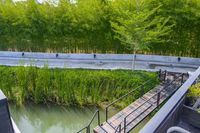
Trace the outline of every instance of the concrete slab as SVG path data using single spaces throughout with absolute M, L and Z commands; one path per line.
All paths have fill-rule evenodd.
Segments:
M 122 69 L 133 70 L 131 69 L 138 70 L 153 71 L 157 71 L 161 69 L 173 72 L 182 72 L 195 71 L 200 65 L 200 58 L 194 58 L 182 57 L 181 56 L 179 61 L 178 58 L 180 57 L 171 56 L 146 55 L 136 55 L 136 60 L 134 63 L 133 60 L 134 55 L 130 54 L 76 54 L 52 53 L 48 53 L 18 52 L 0 51 L 0 65 L 15 66 L 29 66 L 31 65 L 39 67 L 43 67 L 44 65 L 48 65 L 48 67 L 53 68 L 75 68 L 98 69 Z

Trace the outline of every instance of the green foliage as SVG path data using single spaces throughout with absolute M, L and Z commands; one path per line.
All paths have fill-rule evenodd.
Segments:
M 50 3 L 36 4 L 33 0 L 29 0 L 26 2 L 19 2 L 13 3 L 7 0 L 1 0 L 0 5 L 0 50 L 38 51 L 57 52 L 82 52 L 89 53 L 93 52 L 108 53 L 132 53 L 132 49 L 143 49 L 137 52 L 144 53 L 168 55 L 175 55 L 200 57 L 200 31 L 199 27 L 200 23 L 200 0 L 117 0 L 78 0 L 77 3 L 70 3 L 69 0 L 61 0 L 56 6 Z M 132 45 L 124 46 L 124 43 Z
M 145 81 L 158 75 L 155 73 L 139 71 L 117 70 L 95 70 L 73 69 L 50 69 L 46 67 L 42 68 L 30 67 L 8 67 L 0 66 L 0 76 L 2 77 L 0 80 L 0 87 L 10 101 L 17 103 L 19 105 L 29 102 L 40 103 L 46 104 L 51 103 L 66 105 L 72 105 L 76 104 L 81 105 L 86 105 L 93 104 L 100 105 L 101 103 L 110 102 L 121 96 L 129 91 L 145 82 Z M 138 90 L 131 96 L 126 99 L 122 102 L 117 105 L 121 107 L 141 96 L 141 90 Z M 144 93 L 153 88 L 159 81 L 155 80 L 144 87 Z
M 199 36 L 200 35 L 199 28 L 199 24 L 200 15 L 199 17 L 200 5 L 200 0 L 180 0 L 182 1 L 176 0 L 159 0 L 159 1 L 162 5 L 159 15 L 166 16 L 170 16 L 171 18 L 171 23 L 175 24 L 175 25 L 172 30 L 174 31 L 168 36 L 169 42 L 164 45 L 153 45 L 152 47 L 153 51 L 157 52 L 161 54 L 171 54 L 183 56 L 187 56 L 200 57 L 200 51 L 199 46 L 200 48 L 199 41 L 200 43 Z
M 196 84 L 190 87 L 188 91 L 187 96 L 192 97 L 200 97 L 200 83 Z
M 198 83 L 196 84 L 191 86 L 188 91 L 187 94 L 187 96 L 192 98 L 190 102 L 194 104 L 196 101 L 200 96 L 200 83 Z M 200 108 L 199 108 L 197 110 L 200 114 Z
M 166 40 L 163 38 L 166 36 L 171 32 L 172 25 L 167 26 L 167 25 L 169 21 L 170 17 L 164 17 L 157 15 L 157 13 L 160 8 L 160 6 L 156 7 L 152 9 L 151 10 L 150 4 L 155 1 L 140 0 L 142 1 L 134 1 L 128 0 L 126 4 L 129 5 L 132 10 L 124 8 L 117 8 L 115 12 L 119 12 L 117 13 L 120 14 L 120 17 L 114 18 L 112 23 L 111 24 L 116 34 L 116 38 L 120 40 L 124 45 L 130 49 L 135 51 L 142 50 L 148 50 L 150 45 L 153 43 L 164 43 Z M 133 4 L 130 3 L 135 3 Z

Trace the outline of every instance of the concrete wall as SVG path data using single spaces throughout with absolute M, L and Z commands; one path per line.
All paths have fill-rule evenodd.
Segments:
M 58 54 L 57 58 L 56 55 L 57 53 L 48 53 L 30 52 L 24 52 L 24 54 L 22 57 L 22 52 L 16 52 L 4 51 L 0 51 L 0 57 L 20 58 L 29 58 L 38 59 L 36 58 L 42 59 L 40 58 L 47 59 L 57 59 L 55 58 L 62 59 L 72 59 L 93 60 L 94 58 L 94 54 L 82 54 L 58 53 Z M 196 65 L 200 65 L 200 58 L 194 58 L 184 57 L 180 57 L 180 60 L 179 62 L 178 59 L 179 57 L 171 56 L 167 56 L 151 55 L 147 55 L 137 54 L 136 57 L 136 61 L 140 61 L 157 62 L 170 63 L 187 64 Z M 134 57 L 134 55 L 130 54 L 96 54 L 96 60 L 113 60 L 128 61 L 132 61 Z
M 10 115 L 10 113 L 8 105 L 7 99 L 3 92 L 0 89 L 0 133 L 21 133 L 17 126 L 13 120 Z
M 160 125 L 156 130 L 156 131 L 153 132 L 156 133 L 166 133 L 169 128 L 175 126 L 179 119 L 180 119 L 179 116 L 180 118 L 180 113 L 182 112 L 184 101 L 184 97 L 175 108 L 174 106 L 174 108 L 171 112 Z
M 8 107 L 7 100 L 5 96 L 2 92 L 1 90 L 0 92 L 0 132 L 3 133 L 14 133 L 14 130 L 12 124 L 10 115 Z

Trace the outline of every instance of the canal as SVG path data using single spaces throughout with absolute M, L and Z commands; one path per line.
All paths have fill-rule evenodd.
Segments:
M 27 105 L 23 107 L 18 108 L 11 104 L 10 107 L 10 111 L 13 118 L 22 133 L 75 133 L 80 129 L 86 125 L 87 125 L 96 109 L 95 107 L 87 107 L 82 108 L 72 107 L 52 106 L 36 105 Z M 131 132 L 133 133 L 137 133 L 149 119 L 150 118 L 147 118 L 139 125 Z M 104 110 L 101 110 L 101 117 L 104 118 L 100 121 L 104 122 L 105 118 Z M 116 110 L 112 112 L 110 113 L 115 113 L 118 111 Z M 96 123 L 92 125 L 94 126 L 98 123 Z

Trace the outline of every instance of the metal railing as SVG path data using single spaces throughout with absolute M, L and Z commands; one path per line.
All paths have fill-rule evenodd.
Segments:
M 117 132 L 120 133 L 122 132 L 122 129 L 124 133 L 126 133 L 126 129 L 128 125 L 129 125 L 135 120 L 142 114 L 156 103 L 151 103 L 150 100 L 152 100 L 152 98 L 157 97 L 156 104 L 156 105 L 155 109 L 156 108 L 159 106 L 160 102 L 160 98 L 162 98 L 161 96 L 161 92 L 165 90 L 171 85 L 178 80 L 180 80 L 180 85 L 176 86 L 176 87 L 171 93 L 171 95 L 183 84 L 184 80 L 184 74 L 181 74 L 179 75 L 173 80 L 165 86 L 155 94 L 152 96 L 147 100 L 135 109 L 129 113 L 125 118 L 124 116 L 124 121 L 120 123 L 120 125 L 116 128 L 115 133 Z M 147 103 L 150 104 L 148 108 L 147 106 L 147 108 L 128 123 L 127 122 L 127 118 L 133 113 L 141 107 Z M 124 123 L 124 127 L 121 126 L 122 123 Z M 167 75 L 166 71 L 165 73 L 164 71 L 165 76 Z
M 167 71 L 166 70 L 162 72 L 160 68 L 159 73 L 159 75 L 158 76 L 160 80 L 160 81 L 164 81 L 165 82 L 167 75 Z M 162 78 L 162 76 L 163 76 L 163 77 Z
M 132 90 L 126 94 L 117 99 L 108 105 L 105 110 L 106 110 L 106 121 L 114 130 L 115 128 L 115 132 L 119 132 L 120 133 L 122 129 L 122 125 L 120 125 L 123 123 L 119 123 L 121 124 L 116 128 L 117 127 L 114 127 L 107 122 L 108 118 L 108 111 L 110 110 L 108 110 L 110 106 L 114 105 L 115 103 L 125 98 L 134 92 L 139 89 L 143 89 L 142 90 L 140 91 L 144 93 L 143 88 L 144 86 L 145 85 L 149 83 L 154 80 L 159 79 L 163 81 L 164 80 L 165 82 L 167 71 L 161 71 L 160 69 L 158 76 L 155 77 L 146 81 L 146 82 Z M 91 120 L 88 125 L 83 128 L 76 133 L 81 133 L 82 131 L 86 131 L 86 133 L 90 133 L 91 127 L 92 122 L 93 122 L 95 117 L 96 117 L 97 114 L 98 118 L 98 124 L 100 128 L 106 132 L 101 126 L 100 123 L 100 113 L 98 109 L 97 109 L 94 114 Z M 163 79 L 162 77 L 163 75 Z
M 169 125 L 166 124 L 166 121 L 168 124 L 168 120 L 171 120 L 171 118 L 170 118 L 175 110 L 176 110 L 181 106 L 183 105 L 183 101 L 188 90 L 191 86 L 192 85 L 198 80 L 198 77 L 200 77 L 200 66 L 196 71 L 189 74 L 189 77 L 181 86 L 173 95 L 151 119 L 140 131 L 139 133 L 145 133 L 164 132 L 165 130 L 167 131 Z
M 163 79 L 165 82 L 166 78 L 167 71 L 163 71 L 163 73 L 160 69 L 159 74 L 159 75 L 153 78 L 146 81 L 146 82 L 132 90 L 119 98 L 114 101 L 107 106 L 105 110 L 106 110 L 106 123 L 108 119 L 109 107 L 113 105 L 119 101 L 125 98 L 134 92 L 139 89 L 141 89 L 141 92 L 144 94 L 143 88 L 144 86 L 145 85 L 158 78 L 158 79 L 162 80 L 162 73 L 164 75 L 164 79 Z
M 100 127 L 100 111 L 97 109 L 94 114 L 91 120 L 88 125 L 83 128 L 76 133 L 80 133 L 85 130 L 86 130 L 86 133 L 90 133 L 90 129 L 91 125 L 97 115 L 98 120 L 98 124 Z
M 180 81 L 180 85 L 175 88 L 171 93 L 171 95 L 183 84 L 184 78 L 184 74 L 181 74 L 178 76 L 172 81 L 165 86 L 155 94 L 152 96 L 138 107 L 129 113 L 124 119 L 124 127 L 121 129 L 124 129 L 124 133 L 126 133 L 126 127 L 139 117 L 140 117 L 141 113 L 142 114 L 156 103 L 153 103 L 149 102 L 151 99 L 157 96 L 156 105 L 155 109 L 156 108 L 160 105 L 158 104 L 160 104 L 161 92 L 165 90 L 171 85 L 178 80 L 182 80 Z M 141 107 L 147 103 L 151 104 L 150 105 L 150 106 L 138 115 L 128 123 L 127 122 L 127 118 L 133 113 Z
M 122 123 L 120 123 L 115 130 L 115 132 L 113 133 L 121 133 L 122 129 Z
M 146 101 L 137 108 L 130 112 L 124 119 L 124 125 L 123 130 L 124 128 L 124 133 L 126 133 L 126 127 L 132 123 L 132 122 L 138 118 L 138 116 L 140 116 L 139 114 L 136 118 L 132 119 L 128 124 L 127 122 L 127 118 L 133 113 L 145 104 L 148 103 L 151 105 L 141 113 L 143 113 L 152 106 L 154 105 L 151 103 L 149 103 L 150 98 L 148 101 Z

